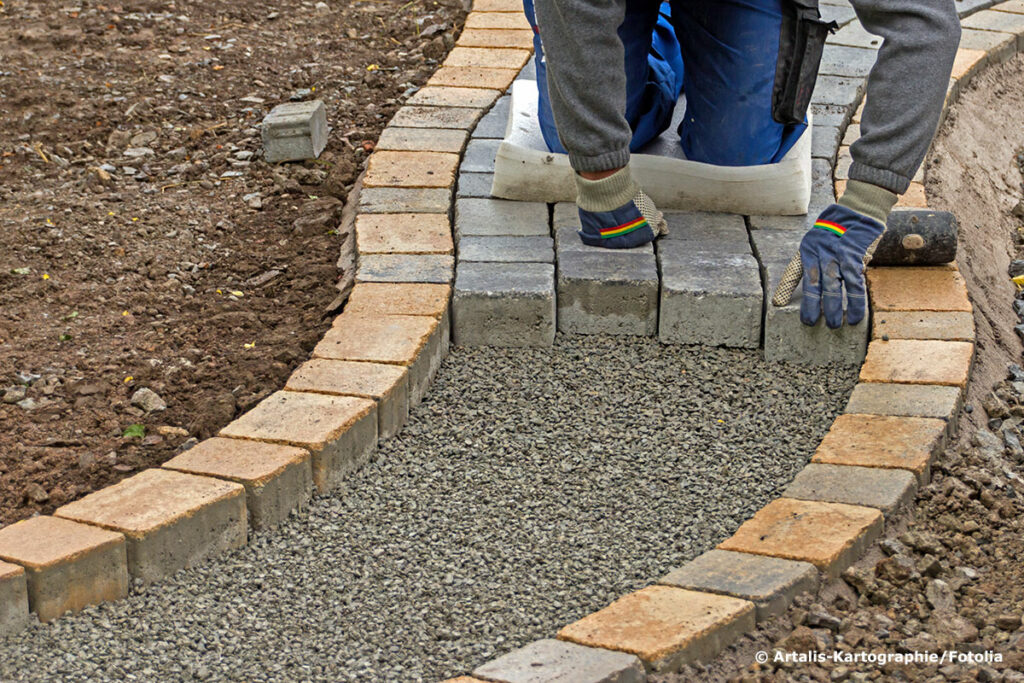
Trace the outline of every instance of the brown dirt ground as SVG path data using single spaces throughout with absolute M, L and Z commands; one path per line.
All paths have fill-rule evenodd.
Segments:
M 963 271 L 975 309 L 978 338 L 976 364 L 955 443 L 948 445 L 934 469 L 932 483 L 919 492 L 913 508 L 886 526 L 887 551 L 877 545 L 840 580 L 826 584 L 816 596 L 803 596 L 782 616 L 765 624 L 730 648 L 710 665 L 689 668 L 678 675 L 654 678 L 663 683 L 697 680 L 754 682 L 769 681 L 1024 681 L 1024 491 L 1024 452 L 1019 445 L 1024 408 L 1024 387 L 1007 380 L 1007 365 L 1022 362 L 1021 345 L 1012 328 L 1019 322 L 1012 308 L 1015 292 L 1006 270 L 1012 258 L 1022 259 L 1024 224 L 1011 213 L 1024 196 L 1018 153 L 1024 146 L 1024 57 L 1019 56 L 980 75 L 962 96 L 939 133 L 925 168 L 930 206 L 955 212 L 961 225 L 958 264 Z M 864 653 L 937 652 L 998 652 L 1002 663 L 819 665 L 815 664 L 757 665 L 753 659 L 758 650 L 776 651 L 847 651 Z M 991 420 L 992 393 L 1000 397 L 996 411 L 1006 419 Z
M 110 3 L 7 0 L 0 10 L 0 332 L 0 525 L 44 511 L 171 457 L 187 439 L 206 437 L 281 385 L 330 323 L 327 314 L 338 305 L 339 253 L 351 240 L 336 231 L 342 206 L 373 142 L 404 98 L 425 81 L 450 48 L 466 14 L 461 0 L 384 0 L 319 3 L 285 0 L 270 5 L 218 0 L 199 2 L 144 0 Z M 278 102 L 315 97 L 325 99 L 332 132 L 328 149 L 317 162 L 271 166 L 261 160 L 257 123 Z M 167 409 L 147 413 L 130 401 L 143 386 L 159 394 Z M 143 425 L 145 437 L 123 437 L 131 425 Z

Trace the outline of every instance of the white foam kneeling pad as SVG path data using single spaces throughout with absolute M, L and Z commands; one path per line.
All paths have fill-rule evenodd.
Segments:
M 668 130 L 638 153 L 632 155 L 631 165 L 634 176 L 649 196 L 663 210 L 698 210 L 741 214 L 796 215 L 807 213 L 811 192 L 811 125 L 781 161 L 773 164 L 730 167 L 685 160 L 676 131 L 685 107 L 681 99 L 673 123 Z M 505 138 L 498 148 L 492 192 L 494 197 L 535 202 L 576 202 L 576 188 L 568 156 L 548 151 L 538 123 L 538 94 L 536 81 L 519 80 L 513 83 L 510 116 Z

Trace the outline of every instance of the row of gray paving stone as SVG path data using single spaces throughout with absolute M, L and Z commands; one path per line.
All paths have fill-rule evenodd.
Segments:
M 553 344 L 555 331 L 656 336 L 665 343 L 701 344 L 764 349 L 768 359 L 856 363 L 862 360 L 867 338 L 867 324 L 838 332 L 818 328 L 807 330 L 799 323 L 799 300 L 777 310 L 765 301 L 797 247 L 808 217 L 750 217 L 704 213 L 668 213 L 670 234 L 652 246 L 626 251 L 610 251 L 584 246 L 576 233 L 579 223 L 574 206 L 508 201 L 491 197 L 495 157 L 506 128 L 511 99 L 505 95 L 479 123 L 467 147 L 460 170 L 453 220 L 458 259 L 453 304 L 453 336 L 457 344 L 519 346 Z M 814 96 L 812 215 L 834 200 L 831 167 L 851 109 L 860 97 L 864 76 L 875 50 L 845 47 L 827 57 L 837 75 L 823 75 Z M 831 344 L 820 344 L 823 334 L 838 338 Z M 864 55 L 842 55 L 847 49 Z

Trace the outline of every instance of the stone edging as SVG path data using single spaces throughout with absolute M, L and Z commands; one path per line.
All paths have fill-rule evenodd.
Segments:
M 477 0 L 462 35 L 443 65 L 394 117 L 371 155 L 360 196 L 355 228 L 361 263 L 349 302 L 307 362 L 295 371 L 285 387 L 206 441 L 174 459 L 58 509 L 53 516 L 32 518 L 0 529 L 0 621 L 0 635 L 24 626 L 31 609 L 43 621 L 128 594 L 129 578 L 151 582 L 246 543 L 248 528 L 272 527 L 317 492 L 334 489 L 371 457 L 379 440 L 399 432 L 411 408 L 422 399 L 448 348 L 450 299 L 454 268 L 450 213 L 458 163 L 474 125 L 508 87 L 531 55 L 532 35 L 523 19 L 520 0 Z M 870 273 L 877 339 L 887 333 L 890 342 L 873 341 L 846 415 L 839 417 L 813 461 L 780 499 L 768 505 L 718 549 L 697 559 L 663 579 L 562 630 L 557 641 L 541 641 L 478 669 L 479 678 L 498 682 L 523 653 L 549 652 L 546 662 L 581 657 L 600 679 L 608 665 L 632 670 L 640 681 L 645 672 L 708 658 L 762 619 L 782 611 L 796 593 L 816 586 L 819 571 L 837 575 L 880 532 L 887 507 L 836 499 L 843 473 L 884 474 L 899 502 L 909 500 L 955 420 L 971 363 L 973 333 L 963 280 L 953 269 L 875 269 Z M 984 64 L 1013 56 L 1024 38 L 1024 3 L 1013 0 L 964 22 L 987 40 L 962 50 L 946 104 L 956 99 L 960 85 Z M 881 434 L 891 441 L 894 426 L 905 449 L 871 449 Z M 911 272 L 933 284 L 907 289 L 902 282 Z M 744 577 L 775 581 L 757 592 L 742 583 Z M 735 575 L 730 578 L 714 568 L 724 557 Z M 955 318 L 958 336 L 950 338 L 948 323 Z M 920 364 L 921 354 L 946 361 Z M 914 299 L 928 291 L 929 307 Z
M 478 0 L 457 43 L 437 72 L 396 114 L 380 139 L 363 177 L 355 228 L 361 258 L 355 284 L 344 310 L 314 350 L 312 359 L 295 370 L 285 386 L 210 438 L 157 468 L 149 469 L 55 510 L 54 516 L 33 517 L 0 529 L 0 637 L 26 626 L 32 611 L 44 622 L 97 603 L 127 596 L 131 579 L 152 582 L 247 543 L 248 530 L 272 527 L 318 494 L 336 489 L 375 452 L 379 441 L 395 435 L 405 423 L 410 408 L 421 402 L 449 347 L 449 305 L 454 269 L 449 213 L 456 181 L 455 171 L 473 126 L 512 83 L 532 54 L 532 34 L 522 14 L 521 0 Z

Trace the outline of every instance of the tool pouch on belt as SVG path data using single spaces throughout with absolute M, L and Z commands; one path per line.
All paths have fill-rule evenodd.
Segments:
M 838 23 L 822 21 L 816 0 L 789 0 L 784 3 L 785 7 L 780 37 L 780 46 L 773 95 L 772 113 L 775 121 L 782 124 L 798 124 L 804 121 L 816 81 L 824 46 L 827 36 L 838 28 Z

